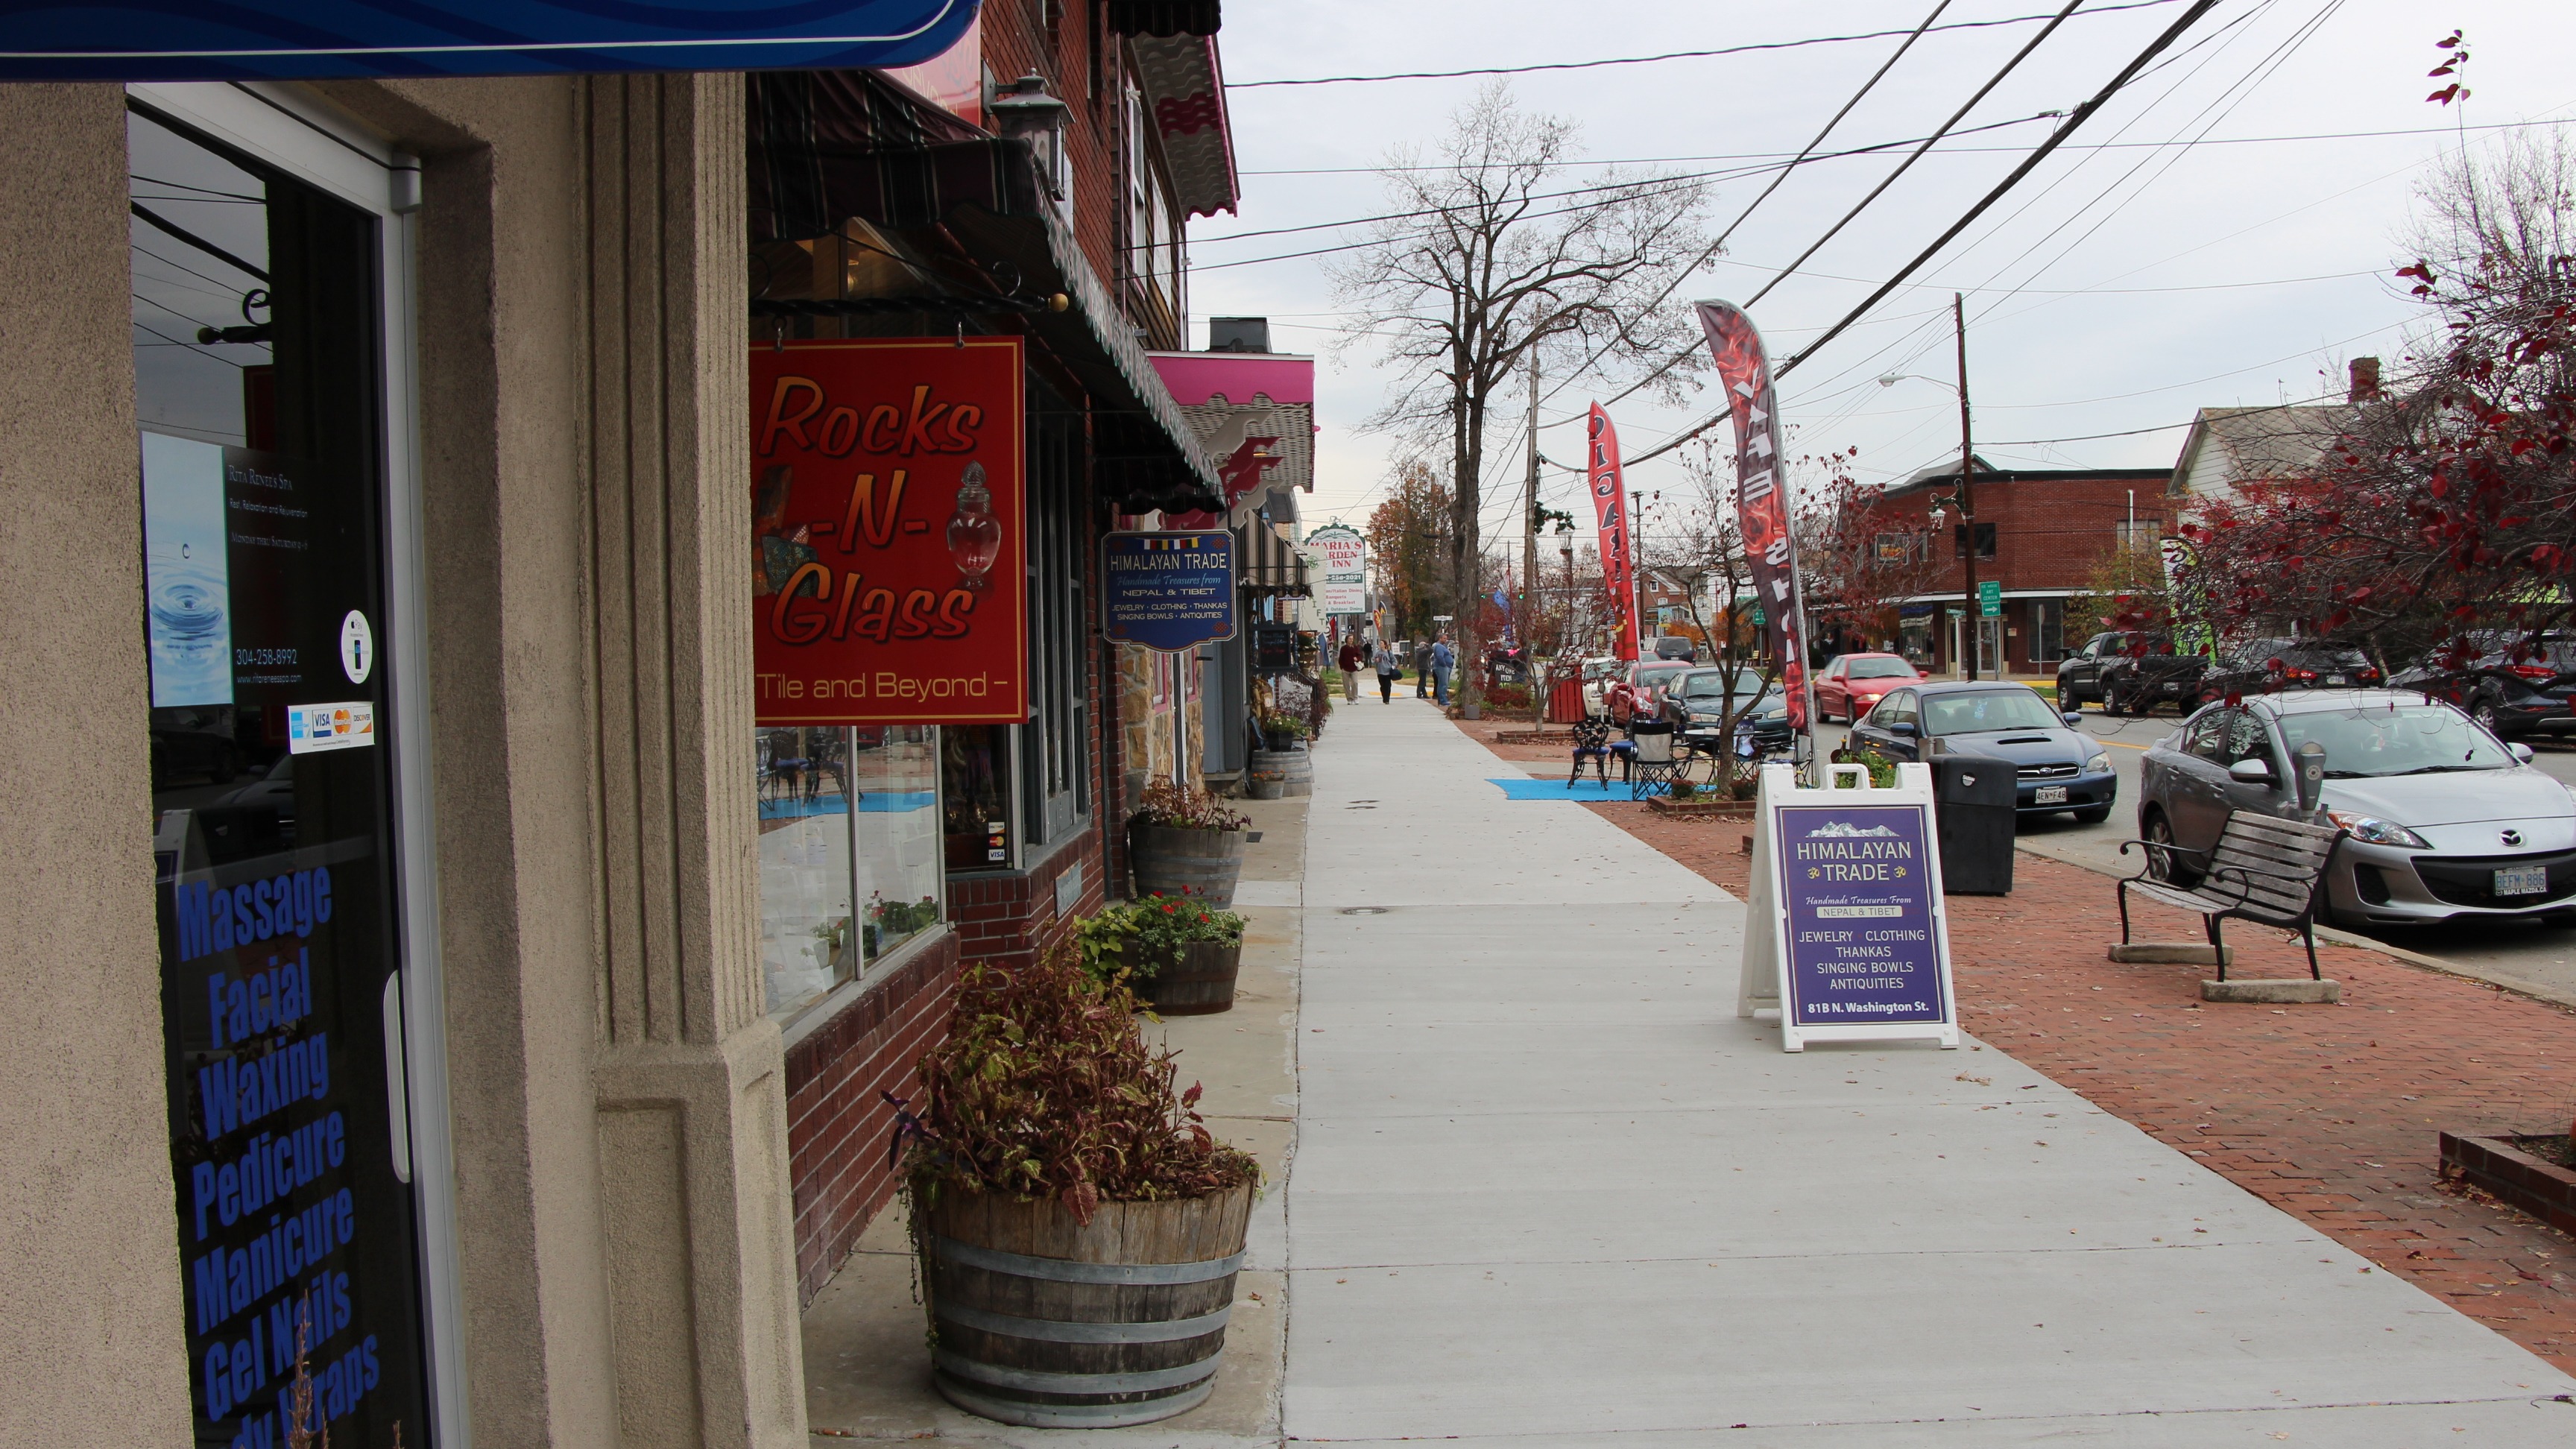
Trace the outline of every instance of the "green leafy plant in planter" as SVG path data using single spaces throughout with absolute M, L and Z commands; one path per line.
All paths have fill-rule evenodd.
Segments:
M 1245 918 L 1230 911 L 1209 908 L 1186 898 L 1171 898 L 1157 894 L 1132 902 L 1111 906 L 1077 923 L 1075 933 L 1085 971 L 1097 981 L 1147 982 L 1178 961 L 1189 946 L 1199 943 L 1240 947 L 1245 927 Z
M 1173 1052 L 1146 1046 L 1125 986 L 1094 980 L 1069 942 L 1014 970 L 978 963 L 961 976 L 946 1040 L 919 1061 L 917 1104 L 897 1099 L 893 1157 L 900 1162 L 931 1329 L 932 1383 L 956 1406 L 1017 1425 L 1062 1425 L 1070 1412 L 1092 1427 L 1144 1423 L 1183 1412 L 1206 1398 L 1217 1368 L 1260 1169 L 1249 1155 L 1214 1138 L 1197 1108 L 1202 1088 L 1177 1089 Z M 1055 1305 L 1052 1318 L 1101 1325 L 1098 1340 L 1031 1339 L 1011 1332 L 1035 1304 Z M 1143 1390 L 1124 1377 L 1152 1374 Z
M 1072 946 L 1061 944 L 1015 972 L 979 962 L 961 975 L 947 1039 L 918 1063 L 920 1101 L 901 1112 L 895 1144 L 907 1183 L 925 1197 L 958 1191 L 1055 1200 L 1085 1225 L 1103 1202 L 1190 1198 L 1259 1181 L 1260 1168 L 1250 1156 L 1213 1138 L 1196 1107 L 1202 1088 L 1177 1089 L 1174 1052 L 1148 1049 L 1134 1019 L 1132 996 L 1122 985 L 1093 978 Z
M 1694 800 L 1700 793 L 1699 787 L 1695 782 L 1685 779 L 1674 779 L 1669 786 L 1669 798 L 1675 802 L 1686 802 Z
M 1308 722 L 1301 716 L 1278 711 L 1265 711 L 1260 715 L 1259 726 L 1266 747 L 1274 751 L 1291 749 L 1309 737 Z

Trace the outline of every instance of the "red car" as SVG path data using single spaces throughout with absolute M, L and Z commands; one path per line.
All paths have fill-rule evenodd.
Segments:
M 1873 709 L 1883 695 L 1899 687 L 1924 682 L 1924 677 L 1901 656 L 1885 653 L 1860 653 L 1838 656 L 1817 677 L 1814 685 L 1817 713 L 1822 721 L 1853 721 Z

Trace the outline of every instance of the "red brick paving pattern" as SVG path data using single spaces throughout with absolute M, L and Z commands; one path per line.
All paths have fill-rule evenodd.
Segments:
M 2354 948 L 2321 949 L 2324 971 L 2344 984 L 2341 1007 L 2204 1006 L 2197 993 L 2205 968 L 2111 964 L 2103 951 L 2119 934 L 2110 878 L 2023 853 L 2011 897 L 1950 897 L 1955 976 L 1966 1029 L 2360 1253 L 2565 1369 L 2576 1372 L 2576 1239 L 2439 1178 L 2437 1131 L 2565 1130 L 2576 1111 L 2576 1013 Z M 1626 802 L 1586 807 L 1732 893 L 1746 891 L 1745 821 L 1671 821 Z M 2242 977 L 2305 975 L 2306 960 L 2295 939 L 2231 922 Z M 2148 906 L 2136 910 L 2139 939 L 2199 941 L 2198 919 Z M 1489 728 L 1460 727 L 1506 759 L 1560 759 L 1564 751 L 1495 744 Z

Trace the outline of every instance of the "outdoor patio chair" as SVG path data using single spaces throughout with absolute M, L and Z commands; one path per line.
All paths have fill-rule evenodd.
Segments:
M 1573 766 L 1568 782 L 1570 786 L 1578 780 L 1584 763 L 1588 759 L 1593 763 L 1601 783 L 1607 785 L 1606 763 L 1612 749 L 1608 743 L 1609 726 L 1605 720 L 1586 718 L 1571 725 L 1571 732 L 1575 742 L 1573 748 Z

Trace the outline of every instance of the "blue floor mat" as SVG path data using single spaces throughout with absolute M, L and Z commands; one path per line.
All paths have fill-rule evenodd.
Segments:
M 1571 787 L 1565 779 L 1488 779 L 1490 783 L 1500 788 L 1508 799 L 1516 801 L 1578 801 L 1627 800 L 1631 798 L 1630 786 L 1614 777 L 1606 787 L 1588 773 Z

